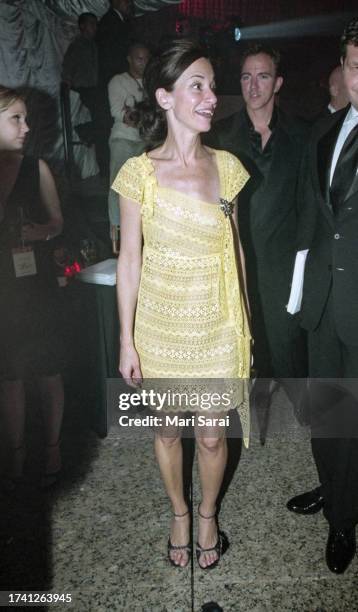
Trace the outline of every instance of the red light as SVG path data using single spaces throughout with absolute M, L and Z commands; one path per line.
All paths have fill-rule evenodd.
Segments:
M 79 262 L 75 261 L 74 263 L 65 267 L 64 271 L 64 275 L 67 277 L 74 277 L 77 273 L 81 271 L 81 264 L 80 266 Z

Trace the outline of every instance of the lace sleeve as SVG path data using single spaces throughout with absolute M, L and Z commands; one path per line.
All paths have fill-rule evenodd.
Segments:
M 120 169 L 111 187 L 115 192 L 140 204 L 142 204 L 143 187 L 144 179 L 143 170 L 140 163 L 140 157 L 135 157 L 128 159 Z
M 250 176 L 238 158 L 228 152 L 224 151 L 223 153 L 225 157 L 224 161 L 225 173 L 225 187 L 228 201 L 232 201 L 244 187 Z

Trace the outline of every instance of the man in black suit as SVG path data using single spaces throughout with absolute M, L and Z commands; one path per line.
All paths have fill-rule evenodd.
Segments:
M 240 193 L 238 209 L 240 236 L 244 248 L 254 344 L 254 367 L 259 375 L 254 390 L 256 406 L 268 407 L 272 386 L 270 378 L 291 379 L 306 376 L 305 339 L 297 319 L 286 312 L 296 246 L 297 212 L 296 207 L 298 178 L 307 130 L 306 123 L 291 118 L 275 105 L 275 96 L 279 91 L 283 81 L 279 71 L 279 52 L 263 45 L 255 45 L 244 52 L 241 62 L 241 88 L 246 108 L 214 124 L 206 142 L 215 147 L 228 150 L 238 157 L 249 172 L 251 179 Z M 295 394 L 292 385 L 284 384 L 293 401 Z
M 106 86 L 111 78 L 116 74 L 120 74 L 126 71 L 128 66 L 126 58 L 132 34 L 132 30 L 131 17 L 134 11 L 134 4 L 133 0 L 110 0 L 110 8 L 103 16 L 99 22 L 97 33 L 97 40 L 99 56 L 99 82 Z
M 132 28 L 131 17 L 134 12 L 134 4 L 133 0 L 110 0 L 110 8 L 103 16 L 99 22 L 97 30 L 98 60 L 98 78 L 100 97 L 98 113 L 99 119 L 101 138 L 100 148 L 101 162 L 101 173 L 107 181 L 109 178 L 110 155 L 108 142 L 113 121 L 111 116 L 109 104 L 107 87 L 110 80 L 114 75 L 123 73 L 128 69 L 127 59 L 126 59 L 132 36 Z
M 353 558 L 356 550 L 355 527 L 358 521 L 358 320 L 356 311 L 358 300 L 358 18 L 347 26 L 341 41 L 341 60 L 345 85 L 350 103 L 349 107 L 335 113 L 317 124 L 313 132 L 307 158 L 308 167 L 302 219 L 303 235 L 311 235 L 309 243 L 301 246 L 309 247 L 304 279 L 302 310 L 302 325 L 308 332 L 309 366 L 311 393 L 312 449 L 320 481 L 320 487 L 291 499 L 287 505 L 289 510 L 302 514 L 312 514 L 322 509 L 329 524 L 329 533 L 326 550 L 326 559 L 329 569 L 336 573 L 343 573 Z

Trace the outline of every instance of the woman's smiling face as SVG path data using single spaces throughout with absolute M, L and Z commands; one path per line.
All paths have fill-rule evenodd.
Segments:
M 210 62 L 205 58 L 199 58 L 186 69 L 177 80 L 174 85 L 173 91 L 165 93 L 168 101 L 167 112 L 168 122 L 173 122 L 178 123 L 195 133 L 206 132 L 210 130 L 212 119 L 217 102 L 216 96 L 214 92 L 215 88 L 215 82 L 213 69 Z

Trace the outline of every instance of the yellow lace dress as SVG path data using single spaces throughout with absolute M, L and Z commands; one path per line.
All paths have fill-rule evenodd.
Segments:
M 230 203 L 246 183 L 249 176 L 238 159 L 226 151 L 215 151 L 220 180 L 221 205 L 198 200 L 176 190 L 158 185 L 153 165 L 146 153 L 128 160 L 121 168 L 112 186 L 117 193 L 140 204 L 144 244 L 142 269 L 135 321 L 135 345 L 139 355 L 143 377 L 147 379 L 215 379 L 221 389 L 235 381 L 241 381 L 236 387 L 235 402 L 240 414 L 245 443 L 249 433 L 248 380 L 250 373 L 250 335 L 243 296 L 239 281 L 230 216 L 226 216 L 222 207 L 230 208 Z

